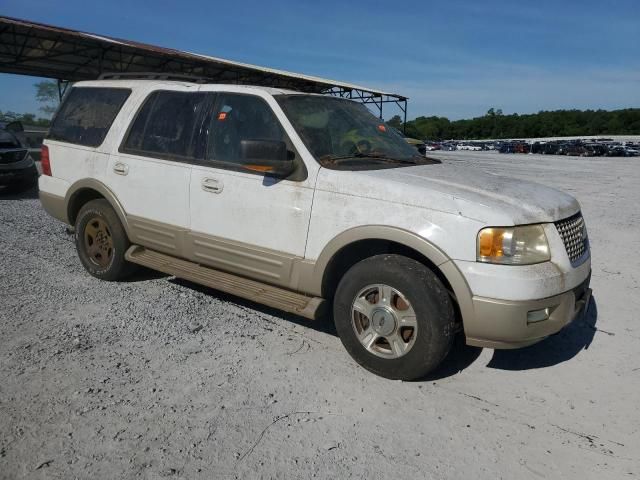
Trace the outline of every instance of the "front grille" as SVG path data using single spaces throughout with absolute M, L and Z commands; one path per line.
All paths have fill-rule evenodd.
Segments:
M 588 240 L 584 220 L 580 212 L 566 219 L 555 222 L 555 225 L 562 239 L 571 262 L 574 263 L 584 255 L 588 247 Z

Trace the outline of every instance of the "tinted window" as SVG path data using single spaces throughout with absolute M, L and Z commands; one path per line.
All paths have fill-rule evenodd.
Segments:
M 77 87 L 72 89 L 63 102 L 53 121 L 48 138 L 71 143 L 94 147 L 99 146 L 103 141 L 111 125 L 130 93 L 130 89 L 112 88 Z
M 211 116 L 207 149 L 207 159 L 217 161 L 233 163 L 243 163 L 240 154 L 240 144 L 242 140 L 264 140 L 287 141 L 285 132 L 274 113 L 264 100 L 256 96 L 236 94 L 221 94 L 216 109 Z
M 204 93 L 194 92 L 156 91 L 149 96 L 133 123 L 123 146 L 122 151 L 162 158 L 172 157 L 183 157 L 189 159 L 203 157 L 196 152 L 194 146 L 197 135 L 200 130 L 199 120 L 207 106 L 211 101 L 211 95 Z

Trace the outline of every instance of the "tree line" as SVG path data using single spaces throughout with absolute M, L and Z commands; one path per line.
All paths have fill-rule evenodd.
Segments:
M 603 110 L 565 110 L 543 111 L 533 114 L 518 115 L 517 113 L 506 115 L 499 109 L 492 108 L 484 115 L 476 118 L 451 121 L 445 117 L 431 116 L 421 116 L 406 122 L 406 135 L 413 138 L 435 140 L 460 139 L 484 139 L 517 138 L 601 135 L 640 135 L 640 108 L 633 108 L 609 111 Z M 402 130 L 403 125 L 400 116 L 396 115 L 388 123 Z

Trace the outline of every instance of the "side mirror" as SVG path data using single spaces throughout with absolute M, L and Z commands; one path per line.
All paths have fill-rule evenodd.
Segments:
M 285 142 L 273 140 L 251 139 L 240 141 L 240 155 L 243 161 L 243 168 L 247 170 L 269 174 L 284 177 L 292 173 L 295 169 L 295 163 L 289 156 Z
M 9 131 L 13 133 L 20 133 L 24 131 L 24 127 L 20 121 L 16 121 L 9 123 L 5 126 L 5 130 Z

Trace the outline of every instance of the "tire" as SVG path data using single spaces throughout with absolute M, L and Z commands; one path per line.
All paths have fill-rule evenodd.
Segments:
M 115 212 L 107 201 L 103 199 L 98 199 L 87 202 L 80 210 L 75 223 L 75 242 L 78 255 L 83 266 L 93 277 L 108 281 L 114 281 L 126 278 L 136 270 L 137 266 L 126 261 L 124 257 L 126 251 L 131 244 L 121 223 Z
M 455 314 L 452 300 L 443 284 L 429 268 L 413 259 L 393 254 L 384 254 L 371 257 L 361 261 L 350 268 L 340 281 L 334 299 L 334 320 L 337 332 L 345 348 L 355 361 L 366 369 L 380 376 L 391 379 L 412 380 L 423 378 L 440 364 L 451 348 L 455 335 Z M 391 327 L 395 333 L 388 333 Z

